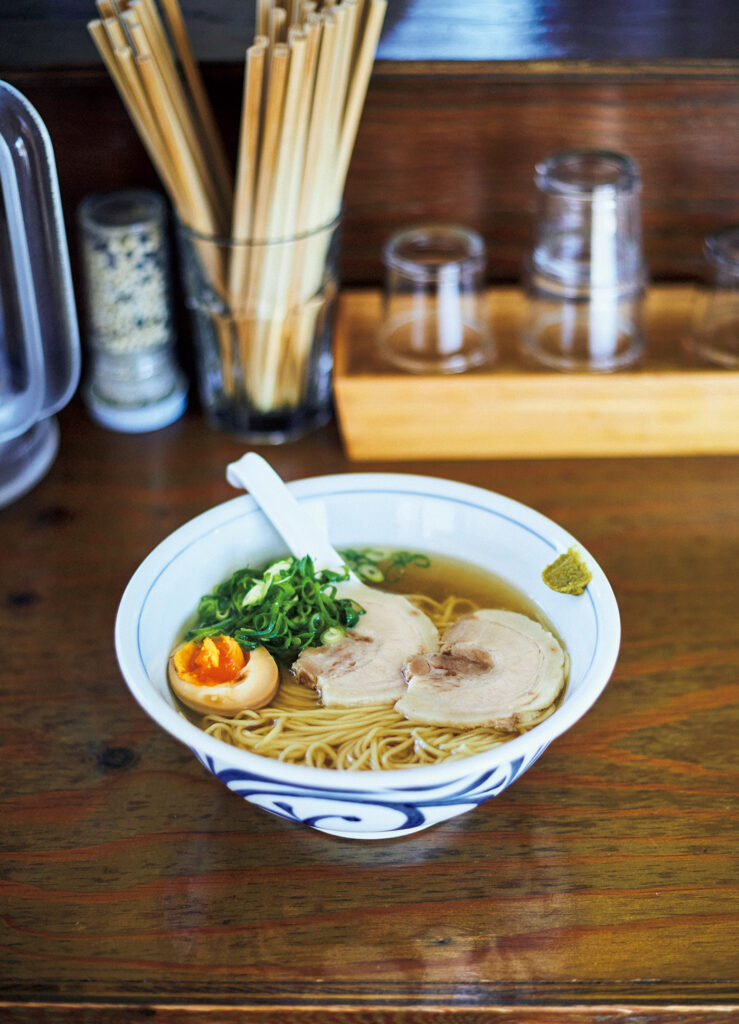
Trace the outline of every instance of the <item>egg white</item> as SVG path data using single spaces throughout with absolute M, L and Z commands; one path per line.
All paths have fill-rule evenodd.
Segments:
M 246 663 L 234 680 L 213 684 L 196 684 L 182 678 L 176 670 L 174 658 L 176 653 L 186 645 L 182 643 L 170 656 L 168 664 L 168 678 L 173 691 L 182 702 L 191 709 L 204 714 L 215 712 L 226 715 L 234 715 L 245 709 L 257 709 L 269 703 L 276 694 L 279 684 L 279 671 L 276 663 L 264 646 L 245 653 Z

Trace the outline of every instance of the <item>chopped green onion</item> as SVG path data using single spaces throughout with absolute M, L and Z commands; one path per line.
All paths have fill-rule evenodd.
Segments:
M 343 639 L 346 634 L 346 630 L 339 627 L 332 626 L 324 631 L 321 636 L 321 643 L 326 646 L 333 646 L 339 643 Z
M 244 597 L 242 606 L 245 607 L 256 603 L 262 600 L 267 590 L 268 584 L 264 580 L 253 585 Z
M 355 626 L 364 610 L 355 600 L 338 597 L 337 584 L 349 578 L 349 568 L 362 579 L 375 583 L 396 583 L 407 566 L 429 567 L 430 561 L 426 555 L 411 552 L 369 548 L 341 551 L 348 568 L 343 571 L 327 570 L 316 571 L 309 557 L 279 559 L 260 571 L 246 566 L 199 600 L 196 624 L 187 633 L 186 640 L 199 640 L 219 634 L 231 635 L 245 650 L 264 645 L 276 658 L 289 662 L 306 647 L 336 644 Z
M 366 564 L 368 565 L 363 565 L 357 570 L 360 577 L 371 582 L 382 582 L 384 579 L 384 574 L 376 565 Z
M 265 570 L 264 575 L 265 579 L 269 577 L 274 577 L 276 578 L 289 573 L 291 569 L 291 559 L 283 559 L 272 564 Z
M 341 552 L 342 557 L 359 578 L 374 583 L 386 582 L 391 583 L 397 583 L 407 566 L 412 565 L 422 568 L 428 568 L 431 560 L 425 555 L 421 553 L 374 548 L 361 549 L 363 550 L 347 549 Z
M 248 567 L 236 572 L 210 594 L 202 597 L 199 603 L 196 624 L 188 631 L 186 639 L 197 640 L 223 633 L 234 637 L 243 648 L 250 649 L 263 645 L 276 657 L 289 661 L 305 648 L 329 642 L 323 639 L 327 635 L 334 643 L 358 622 L 363 610 L 354 600 L 337 597 L 337 582 L 348 579 L 349 571 L 315 570 L 310 557 L 282 559 L 260 572 Z
M 392 554 L 392 559 L 389 566 L 385 570 L 386 579 L 390 582 L 396 582 L 402 575 L 406 567 L 410 565 L 414 565 L 421 568 L 427 568 L 431 565 L 428 556 L 422 554 L 404 551 L 397 551 Z
M 376 563 L 380 563 L 390 557 L 391 553 L 390 549 L 376 548 L 368 548 L 361 551 L 362 556 Z

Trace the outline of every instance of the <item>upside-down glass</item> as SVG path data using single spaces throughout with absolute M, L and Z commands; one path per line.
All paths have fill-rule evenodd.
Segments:
M 460 227 L 440 224 L 430 224 L 406 229 L 393 236 L 382 249 L 385 268 L 384 308 L 377 346 L 384 358 L 401 369 L 421 373 L 456 373 L 477 368 L 492 358 L 492 341 L 486 321 L 484 295 L 485 250 L 482 238 L 476 233 Z
M 711 276 L 702 289 L 698 291 L 693 331 L 687 342 L 689 350 L 712 363 L 730 369 L 739 368 L 739 225 L 732 225 L 717 231 L 706 239 L 704 251 Z
M 534 246 L 526 268 L 527 319 L 522 340 L 522 352 L 548 368 L 567 371 L 609 372 L 623 368 L 637 360 L 644 350 L 643 304 L 646 276 L 642 251 L 640 200 L 640 175 L 636 163 L 627 155 L 599 150 L 574 150 L 556 154 L 536 166 L 538 198 Z
M 206 237 L 179 224 L 178 229 L 185 302 L 191 314 L 198 369 L 198 385 L 206 419 L 215 427 L 252 443 L 279 443 L 293 439 L 327 422 L 332 414 L 332 340 L 335 305 L 338 287 L 337 268 L 340 219 L 336 219 L 322 228 L 283 240 L 265 243 L 232 241 Z

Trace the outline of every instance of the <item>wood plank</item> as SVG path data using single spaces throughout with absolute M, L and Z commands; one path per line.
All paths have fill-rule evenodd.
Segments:
M 194 408 L 169 429 L 129 436 L 95 427 L 78 398 L 60 413 L 61 448 L 51 472 L 33 491 L 0 513 L 4 549 L 0 583 L 0 619 L 6 637 L 0 705 L 3 784 L 0 788 L 0 1017 L 4 1023 L 129 1024 L 138 1020 L 335 1024 L 493 1024 L 729 1024 L 739 1013 L 736 961 L 738 824 L 736 775 L 739 458 L 559 460 L 544 471 L 536 460 L 374 463 L 371 470 L 437 475 L 501 492 L 557 520 L 593 553 L 614 585 L 623 618 L 623 644 L 616 672 L 598 703 L 507 791 L 471 813 L 400 841 L 366 843 L 335 840 L 266 814 L 229 791 L 145 715 L 125 688 L 116 661 L 111 628 L 122 589 L 141 558 L 182 522 L 235 495 L 223 473 L 245 444 L 208 428 Z M 260 450 L 286 479 L 357 471 L 330 426 L 296 443 Z
M 342 297 L 336 333 L 335 395 L 342 436 L 349 455 L 355 459 L 555 457 L 739 453 L 739 374 L 702 365 L 683 352 L 682 339 L 689 328 L 693 294 L 689 288 L 663 287 L 650 290 L 646 307 L 647 354 L 636 370 L 606 375 L 568 374 L 541 371 L 524 364 L 516 351 L 525 312 L 525 297 L 516 289 L 493 289 L 488 294 L 489 317 L 499 353 L 497 364 L 488 371 L 446 376 L 401 374 L 382 362 L 374 342 L 381 315 L 381 300 L 378 292 L 346 292 Z

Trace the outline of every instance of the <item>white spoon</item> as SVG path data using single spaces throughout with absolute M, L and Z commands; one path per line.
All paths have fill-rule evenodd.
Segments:
M 326 535 L 301 506 L 281 478 L 265 459 L 252 451 L 227 466 L 226 479 L 232 486 L 245 489 L 249 492 L 286 543 L 291 553 L 299 559 L 310 554 L 316 569 L 328 569 L 340 571 L 347 569 L 346 563 L 330 543 Z M 352 572 L 350 578 L 353 584 L 364 586 Z
M 388 650 L 392 663 L 389 670 L 387 656 L 374 659 L 373 670 L 367 672 L 363 685 L 370 689 L 377 685 L 384 687 L 389 677 L 393 682 L 399 677 L 402 667 L 416 653 L 438 649 L 438 632 L 430 619 L 401 595 L 370 588 L 350 571 L 349 578 L 337 584 L 337 594 L 355 600 L 363 609 L 362 629 Z M 296 499 L 279 476 L 261 456 L 251 452 L 227 466 L 226 478 L 233 486 L 247 489 L 271 523 L 280 534 L 295 557 L 311 556 L 316 569 L 348 570 L 346 564 L 328 540 L 327 531 L 320 529 Z
M 226 479 L 232 486 L 248 490 L 268 519 L 282 537 L 292 554 L 299 558 L 310 555 L 317 570 L 326 569 L 348 572 L 348 579 L 337 584 L 339 591 L 348 596 L 356 596 L 360 591 L 370 597 L 374 604 L 380 601 L 408 610 L 412 607 L 405 597 L 370 587 L 352 571 L 328 540 L 327 531 L 319 527 L 293 495 L 284 482 L 266 460 L 253 451 L 227 466 Z M 362 603 L 360 594 L 356 599 Z

